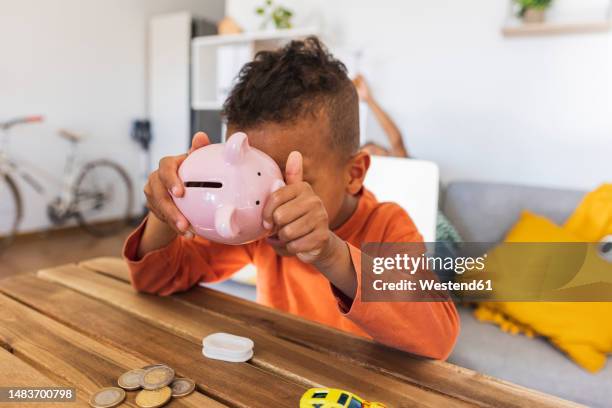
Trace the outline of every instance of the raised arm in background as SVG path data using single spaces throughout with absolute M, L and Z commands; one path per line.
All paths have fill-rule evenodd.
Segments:
M 383 110 L 374 98 L 363 76 L 360 74 L 355 77 L 353 82 L 357 90 L 360 99 L 367 104 L 374 114 L 375 117 L 383 129 L 391 145 L 391 150 L 388 151 L 380 146 L 370 143 L 365 146 L 372 145 L 371 154 L 380 155 L 388 155 L 398 157 L 410 157 L 403 141 L 401 132 L 389 115 Z

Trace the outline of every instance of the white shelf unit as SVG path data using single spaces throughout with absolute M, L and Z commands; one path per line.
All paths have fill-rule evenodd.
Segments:
M 243 65 L 251 60 L 258 51 L 276 49 L 291 40 L 304 38 L 310 35 L 317 35 L 318 30 L 312 26 L 307 28 L 301 28 L 240 33 L 240 34 L 206 36 L 193 38 L 191 42 L 192 59 L 191 84 L 191 104 L 193 110 L 220 110 L 223 102 L 233 83 Z
M 153 135 L 151 146 L 151 163 L 157 163 L 162 157 L 184 151 L 188 148 L 188 140 L 190 132 L 189 83 L 190 46 L 193 17 L 189 12 L 178 12 L 152 17 L 149 23 L 149 66 L 148 70 L 149 78 L 149 113 L 151 120 Z

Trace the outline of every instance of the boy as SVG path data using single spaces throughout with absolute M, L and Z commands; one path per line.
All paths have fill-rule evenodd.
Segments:
M 295 41 L 278 51 L 260 53 L 242 69 L 236 84 L 224 105 L 224 111 L 228 124 L 227 135 L 241 130 L 248 134 L 250 144 L 271 156 L 281 166 L 287 185 L 271 195 L 263 208 L 264 226 L 272 232 L 267 239 L 240 246 L 220 245 L 192 235 L 187 221 L 174 205 L 170 195 L 182 196 L 184 189 L 176 172 L 185 155 L 162 159 L 158 170 L 152 173 L 145 188 L 150 214 L 147 219 L 127 240 L 124 251 L 131 273 L 132 283 L 137 290 L 165 295 L 184 290 L 198 283 L 226 279 L 246 264 L 253 263 L 258 269 L 257 298 L 261 303 L 357 334 L 370 337 L 384 344 L 427 357 L 443 359 L 450 353 L 458 333 L 458 315 L 452 302 L 378 302 L 366 303 L 361 301 L 360 246 L 362 242 L 419 242 L 423 240 L 407 214 L 396 204 L 381 204 L 362 186 L 370 161 L 368 154 L 359 150 L 358 97 L 342 63 L 332 57 L 317 38 L 312 37 L 302 41 Z M 192 140 L 192 151 L 209 143 L 207 136 L 200 131 Z

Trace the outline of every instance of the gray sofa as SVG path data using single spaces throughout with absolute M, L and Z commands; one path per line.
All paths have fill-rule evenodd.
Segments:
M 502 332 L 497 326 L 478 322 L 467 308 L 460 308 L 461 331 L 458 341 L 449 361 L 453 363 L 476 371 L 594 407 L 612 407 L 612 362 L 608 363 L 605 369 L 594 375 L 583 370 L 542 339 L 530 339 L 523 336 L 515 336 Z M 455 182 L 448 185 L 441 197 L 441 208 L 467 242 L 489 242 L 493 245 L 502 240 L 509 229 L 517 220 L 521 210 L 526 209 L 547 217 L 560 224 L 570 215 L 583 197 L 584 192 L 491 183 L 465 182 Z M 255 288 L 228 281 L 214 286 L 220 289 L 251 300 L 255 299 Z
M 495 325 L 478 322 L 467 308 L 460 308 L 461 320 L 461 334 L 449 361 L 461 366 L 593 407 L 612 407 L 612 361 L 608 360 L 607 366 L 598 374 L 590 374 L 572 362 L 543 339 L 530 339 L 524 336 L 514 336 L 503 332 Z M 502 240 L 509 229 L 517 220 L 521 210 L 527 209 L 546 217 L 561 225 L 581 201 L 584 192 L 491 183 L 455 182 L 447 187 L 442 198 L 441 207 L 443 211 L 459 231 L 465 241 L 478 242 L 497 242 Z

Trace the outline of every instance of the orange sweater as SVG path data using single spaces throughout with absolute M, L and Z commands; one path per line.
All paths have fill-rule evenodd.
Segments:
M 212 282 L 226 279 L 249 262 L 257 267 L 257 298 L 260 303 L 356 334 L 372 338 L 381 343 L 416 354 L 444 360 L 450 353 L 459 331 L 459 318 L 453 302 L 361 302 L 360 244 L 366 242 L 421 242 L 422 238 L 408 214 L 398 205 L 389 203 L 381 205 L 371 193 L 364 189 L 355 213 L 340 227 L 334 231 L 339 237 L 348 242 L 358 282 L 356 298 L 351 302 L 343 296 L 313 266 L 303 263 L 295 257 L 278 257 L 270 245 L 263 240 L 240 246 L 231 246 L 214 243 L 198 237 L 192 240 L 177 238 L 166 247 L 150 252 L 140 260 L 135 259 L 144 226 L 144 222 L 127 240 L 124 249 L 124 256 L 130 268 L 133 287 L 140 291 L 165 295 L 188 289 L 199 282 Z

